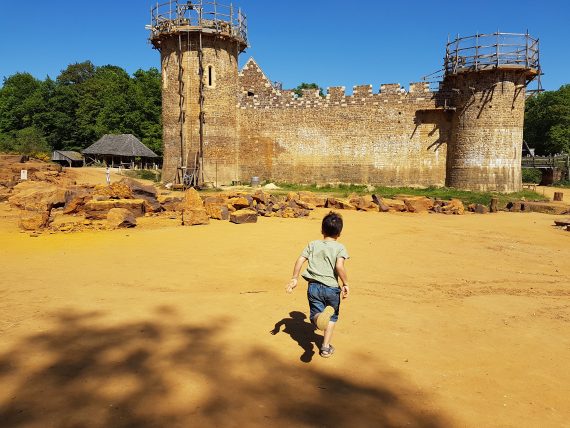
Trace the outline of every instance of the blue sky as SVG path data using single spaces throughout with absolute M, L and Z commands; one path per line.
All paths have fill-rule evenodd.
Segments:
M 376 93 L 381 83 L 400 83 L 405 86 L 440 68 L 448 35 L 466 35 L 496 31 L 529 33 L 540 39 L 543 88 L 551 90 L 570 82 L 570 1 L 564 0 L 500 0 L 382 1 L 291 0 L 287 2 L 267 0 L 241 0 L 232 3 L 243 8 L 248 18 L 250 48 L 239 58 L 242 65 L 252 55 L 271 79 L 283 82 L 285 88 L 294 87 L 301 82 L 315 82 L 322 86 L 346 86 L 349 92 L 353 85 L 372 84 Z M 70 63 L 90 60 L 97 65 L 111 64 L 121 66 L 131 73 L 140 68 L 159 67 L 159 54 L 147 43 L 148 33 L 143 27 L 149 23 L 150 0 L 63 0 L 18 2 L 2 0 L 0 34 L 0 78 L 23 70 L 43 79 L 47 75 L 54 78 Z

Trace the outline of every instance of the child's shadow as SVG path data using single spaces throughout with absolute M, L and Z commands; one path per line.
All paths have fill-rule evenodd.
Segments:
M 281 326 L 284 326 L 284 332 L 290 335 L 304 351 L 300 358 L 301 361 L 307 363 L 311 361 L 313 356 L 315 353 L 313 344 L 317 346 L 317 349 L 320 349 L 323 340 L 322 336 L 316 334 L 314 325 L 305 321 L 306 315 L 298 311 L 294 311 L 289 314 L 291 318 L 285 318 L 275 324 L 275 328 L 269 332 L 274 335 L 280 332 Z

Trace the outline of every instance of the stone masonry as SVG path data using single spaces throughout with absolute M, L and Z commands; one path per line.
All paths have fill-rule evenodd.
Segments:
M 234 181 L 248 182 L 254 176 L 267 180 L 302 183 L 365 183 L 394 186 L 448 186 L 463 189 L 509 192 L 521 190 L 521 157 L 525 91 L 528 69 L 503 67 L 469 68 L 445 76 L 438 92 L 432 92 L 426 82 L 413 83 L 406 89 L 397 84 L 382 84 L 379 91 L 374 91 L 372 85 L 355 86 L 349 96 L 343 87 L 330 87 L 323 98 L 316 90 L 306 90 L 300 98 L 291 91 L 275 87 L 252 57 L 239 72 L 237 58 L 247 45 L 231 26 L 220 28 L 220 23 L 207 23 L 205 27 L 180 26 L 173 20 L 164 32 L 155 32 L 150 41 L 161 51 L 163 86 L 164 161 L 163 180 L 168 183 L 176 179 L 178 167 L 193 165 L 199 148 L 200 107 L 200 85 L 198 47 L 201 36 L 203 73 L 203 159 L 204 180 L 224 184 Z

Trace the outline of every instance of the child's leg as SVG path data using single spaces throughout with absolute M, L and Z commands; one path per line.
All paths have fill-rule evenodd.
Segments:
M 328 325 L 324 333 L 324 337 L 322 347 L 324 348 L 328 348 L 332 339 L 333 334 L 336 323 L 336 322 L 329 321 Z

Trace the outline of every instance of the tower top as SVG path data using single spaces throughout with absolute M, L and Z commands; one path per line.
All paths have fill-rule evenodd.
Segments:
M 163 3 L 158 3 L 151 8 L 151 24 L 147 27 L 150 31 L 150 41 L 156 49 L 160 50 L 163 39 L 184 33 L 195 33 L 212 34 L 218 37 L 236 40 L 240 52 L 246 49 L 248 45 L 247 36 L 247 18 L 240 8 L 236 8 L 231 4 L 222 4 L 215 0 L 202 0 L 192 1 L 170 0 Z
M 479 34 L 463 37 L 458 36 L 452 41 L 448 41 L 446 48 L 446 54 L 444 62 L 444 71 L 446 76 L 464 73 L 500 69 L 519 70 L 525 73 L 529 79 L 541 73 L 539 58 L 539 40 L 530 36 L 528 32 L 524 34 L 495 32 L 491 34 Z

